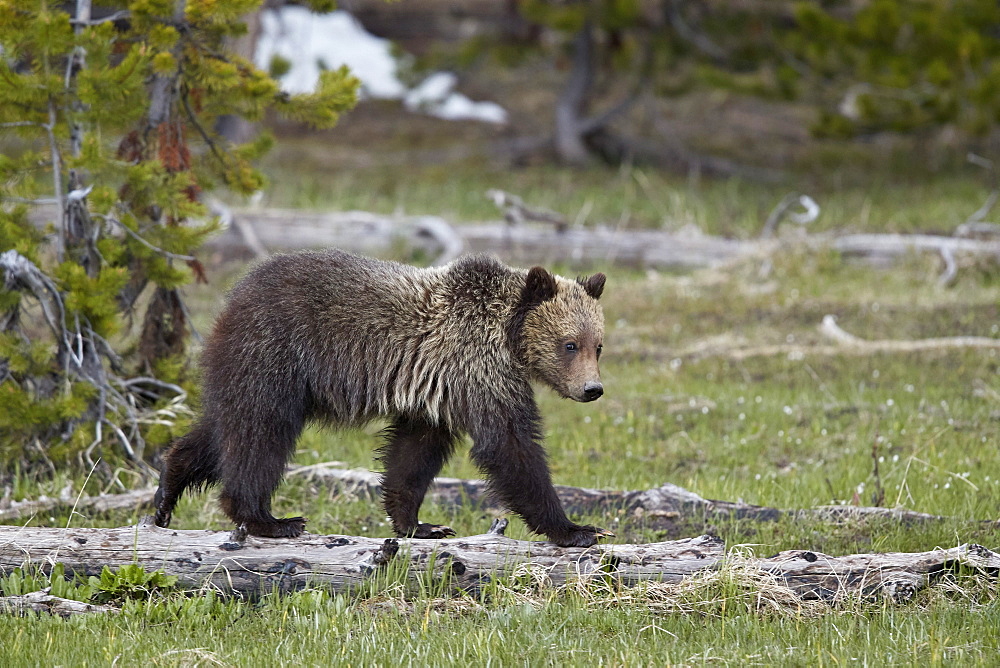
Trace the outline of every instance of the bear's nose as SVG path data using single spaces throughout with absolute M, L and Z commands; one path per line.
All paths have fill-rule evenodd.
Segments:
M 602 396 L 603 392 L 603 387 L 601 383 L 597 382 L 587 382 L 583 388 L 585 400 L 590 401 L 595 400 Z

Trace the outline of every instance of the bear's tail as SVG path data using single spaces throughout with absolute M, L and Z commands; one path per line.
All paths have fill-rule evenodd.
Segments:
M 217 482 L 219 477 L 218 472 L 219 451 L 214 438 L 214 431 L 209 423 L 198 422 L 188 434 L 176 440 L 165 454 L 158 487 L 154 499 L 156 510 L 154 522 L 157 526 L 165 527 L 169 525 L 173 509 L 185 490 L 191 487 L 198 488 Z

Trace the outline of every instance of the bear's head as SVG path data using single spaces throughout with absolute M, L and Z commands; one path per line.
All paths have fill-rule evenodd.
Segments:
M 533 377 L 547 384 L 564 397 L 583 402 L 595 400 L 603 394 L 598 362 L 602 351 L 604 328 L 603 312 L 598 300 L 603 291 L 606 279 L 604 274 L 600 273 L 574 281 L 553 275 L 541 267 L 534 267 L 528 272 L 521 298 L 523 321 L 521 328 L 521 349 L 524 362 Z

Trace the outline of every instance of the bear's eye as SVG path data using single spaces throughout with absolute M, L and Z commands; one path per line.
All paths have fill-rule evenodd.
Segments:
M 599 345 L 596 347 L 596 351 L 597 357 L 600 357 L 601 354 L 603 349 L 603 345 Z
M 577 350 L 577 344 L 573 342 L 569 342 L 565 344 L 565 349 L 572 352 Z

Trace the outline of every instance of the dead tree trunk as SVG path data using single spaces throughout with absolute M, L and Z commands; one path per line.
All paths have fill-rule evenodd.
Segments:
M 582 119 L 594 77 L 593 50 L 593 28 L 587 20 L 572 40 L 572 65 L 570 75 L 565 88 L 560 94 L 556 104 L 554 145 L 557 157 L 563 164 L 584 165 L 590 161 L 590 151 L 586 145 L 582 131 Z
M 69 573 L 95 575 L 105 568 L 133 564 L 179 577 L 180 586 L 193 589 L 208 588 L 248 597 L 272 591 L 293 591 L 308 586 L 320 586 L 338 592 L 349 592 L 393 563 L 400 563 L 408 579 L 431 576 L 445 580 L 451 587 L 475 594 L 482 586 L 520 566 L 541 569 L 553 585 L 592 575 L 612 578 L 628 586 L 644 581 L 675 583 L 704 571 L 727 567 L 723 541 L 709 536 L 640 545 L 601 545 L 590 548 L 561 548 L 550 543 L 511 540 L 501 534 L 507 522 L 498 520 L 489 534 L 436 541 L 309 535 L 293 540 L 246 538 L 238 543 L 230 533 L 213 531 L 178 531 L 142 525 L 115 529 L 77 529 L 0 527 L 0 574 L 30 562 L 46 570 L 61 562 Z M 886 595 L 904 601 L 941 574 L 960 565 L 996 575 L 1000 567 L 1000 555 L 975 544 L 952 548 L 921 553 L 872 554 L 835 557 L 802 550 L 784 552 L 766 559 L 733 558 L 743 572 L 783 584 L 803 598 L 835 601 L 852 594 L 865 596 Z
M 45 569 L 62 562 L 68 574 L 98 575 L 106 564 L 110 568 L 135 563 L 151 571 L 162 568 L 168 575 L 178 576 L 181 586 L 194 589 L 208 587 L 249 597 L 275 590 L 292 591 L 309 585 L 324 586 L 338 592 L 350 591 L 394 561 L 407 565 L 409 578 L 425 572 L 448 578 L 453 587 L 471 592 L 523 563 L 544 568 L 554 584 L 564 583 L 568 577 L 604 571 L 615 574 L 628 583 L 651 579 L 676 582 L 698 570 L 716 565 L 724 552 L 721 540 L 708 536 L 648 545 L 607 545 L 590 548 L 561 548 L 551 543 L 512 540 L 501 535 L 507 521 L 499 520 L 490 534 L 436 541 L 338 536 L 305 535 L 296 541 L 248 537 L 237 543 L 230 532 L 162 529 L 143 525 L 113 529 L 74 529 L 15 527 L 0 527 L 0 574 L 29 562 Z
M 804 509 L 785 509 L 728 501 L 707 499 L 671 483 L 647 490 L 602 490 L 562 485 L 555 486 L 558 497 L 568 512 L 575 514 L 602 513 L 622 515 L 624 519 L 642 520 L 659 528 L 689 531 L 700 525 L 706 528 L 713 523 L 725 520 L 775 521 L 785 518 L 815 519 L 833 521 L 878 518 L 904 523 L 957 521 L 953 518 L 896 508 L 830 505 Z M 59 508 L 64 511 L 71 508 L 81 515 L 88 511 L 97 513 L 151 507 L 155 488 L 149 487 L 125 493 L 78 497 L 68 493 L 58 498 L 45 498 L 15 502 L 0 499 L 0 522 L 19 520 Z M 291 467 L 288 476 L 308 476 L 324 486 L 349 494 L 370 497 L 375 503 L 381 494 L 380 474 L 364 469 L 345 469 L 322 465 Z M 436 477 L 426 497 L 438 504 L 451 507 L 468 506 L 494 509 L 483 480 Z M 980 523 L 1000 526 L 1000 520 L 985 520 Z
M 706 525 L 723 520 L 777 521 L 782 518 L 832 520 L 854 520 L 868 518 L 883 518 L 899 522 L 910 523 L 955 520 L 942 516 L 896 508 L 829 505 L 804 509 L 785 509 L 728 501 L 707 499 L 670 482 L 656 488 L 630 491 L 604 490 L 558 485 L 554 487 L 566 511 L 574 514 L 595 513 L 620 513 L 634 519 L 645 519 L 661 527 L 676 525 L 690 530 L 692 525 Z M 352 494 L 362 494 L 377 498 L 381 495 L 380 474 L 362 469 L 345 469 L 316 466 L 290 470 L 290 475 L 308 475 L 325 484 Z M 438 477 L 429 491 L 428 498 L 439 504 L 452 507 L 465 505 L 491 507 L 486 481 Z M 1000 525 L 997 521 L 989 520 L 989 524 Z
M 921 234 L 906 235 L 888 234 L 811 235 L 787 242 L 775 238 L 742 240 L 692 233 L 674 233 L 662 230 L 625 230 L 604 226 L 593 228 L 572 227 L 548 219 L 545 225 L 513 225 L 501 222 L 454 225 L 437 216 L 386 216 L 362 211 L 330 212 L 272 209 L 255 209 L 227 212 L 227 216 L 239 219 L 240 227 L 209 241 L 209 246 L 225 255 L 247 254 L 247 234 L 253 239 L 254 251 L 260 255 L 263 248 L 286 250 L 329 247 L 376 256 L 397 253 L 401 247 L 422 250 L 439 256 L 442 263 L 463 253 L 492 252 L 517 265 L 565 263 L 572 265 L 605 264 L 671 270 L 687 270 L 725 266 L 749 258 L 764 258 L 797 245 L 816 250 L 829 248 L 845 256 L 881 267 L 912 253 L 934 253 L 944 258 L 949 266 L 964 257 L 995 263 L 1000 262 L 1000 241 Z M 38 206 L 32 208 L 33 223 L 41 226 L 55 214 L 51 208 Z
M 357 211 L 323 213 L 288 210 L 252 210 L 235 212 L 268 249 L 291 249 L 335 246 L 351 251 L 377 255 L 391 253 L 401 244 L 438 253 L 447 248 L 450 258 L 462 252 L 492 252 L 515 264 L 552 263 L 586 264 L 605 263 L 634 267 L 680 270 L 722 266 L 749 258 L 765 258 L 797 244 L 813 249 L 830 249 L 877 266 L 886 265 L 910 253 L 934 253 L 948 258 L 974 257 L 989 262 L 1000 262 L 1000 242 L 933 235 L 864 234 L 840 235 L 818 234 L 787 242 L 777 239 L 742 240 L 699 234 L 677 234 L 661 230 L 623 230 L 606 227 L 581 228 L 558 225 L 513 225 L 501 223 L 450 225 L 447 221 L 433 216 L 398 218 Z M 238 253 L 247 245 L 235 232 L 215 238 L 210 245 L 226 253 Z M 439 230 L 450 230 L 449 234 L 428 233 L 429 221 Z
M 112 606 L 87 603 L 53 596 L 46 589 L 18 596 L 0 597 L 0 613 L 4 613 L 24 616 L 30 613 L 41 613 L 60 616 L 66 618 L 74 615 L 94 613 L 116 613 L 121 610 Z

